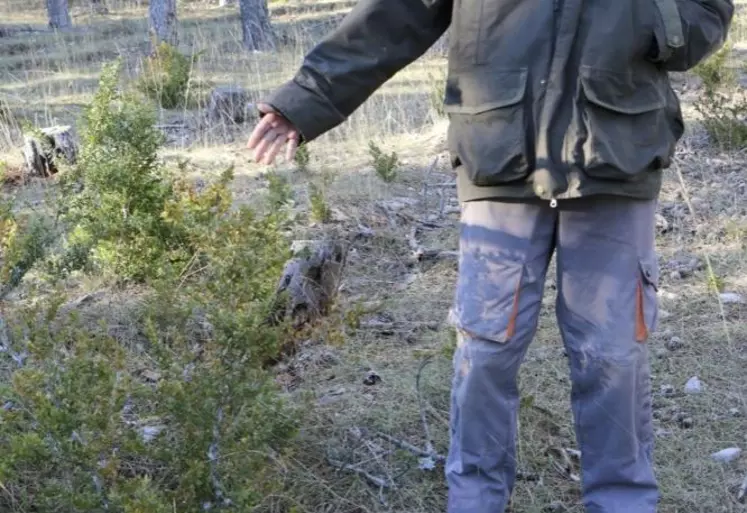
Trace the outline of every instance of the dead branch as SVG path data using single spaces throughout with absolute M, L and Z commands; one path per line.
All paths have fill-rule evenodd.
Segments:
M 332 239 L 319 241 L 296 241 L 292 248 L 294 255 L 286 264 L 276 290 L 276 305 L 271 320 L 291 319 L 296 327 L 312 322 L 326 314 L 337 293 L 345 265 L 349 243 Z
M 746 502 L 747 496 L 747 475 L 745 475 L 745 477 L 737 492 L 737 500 L 738 502 L 743 504 Z
M 411 251 L 410 259 L 414 262 L 421 262 L 430 260 L 451 259 L 458 259 L 458 251 L 454 251 L 433 249 L 424 249 L 417 240 L 417 236 L 419 232 L 419 226 L 413 226 L 410 231 L 407 237 L 408 245 Z
M 419 368 L 416 377 L 416 390 L 421 418 L 425 434 L 426 443 L 425 450 L 429 456 L 434 456 L 436 452 L 433 445 L 424 405 L 420 384 L 422 373 L 425 367 L 433 360 L 429 357 L 424 359 Z
M 329 464 L 337 469 L 351 472 L 357 474 L 366 480 L 382 489 L 394 488 L 394 484 L 390 482 L 385 478 L 376 476 L 356 466 L 342 463 L 342 462 L 329 458 L 327 458 Z
M 402 449 L 407 451 L 417 456 L 424 457 L 432 457 L 437 461 L 442 462 L 446 460 L 446 456 L 436 453 L 429 453 L 408 442 L 380 432 L 373 432 L 372 435 L 383 439 Z
M 369 320 L 360 322 L 359 328 L 375 331 L 383 335 L 392 335 L 396 333 L 410 333 L 421 330 L 429 330 L 434 331 L 439 328 L 439 324 L 434 322 L 390 322 L 375 320 Z

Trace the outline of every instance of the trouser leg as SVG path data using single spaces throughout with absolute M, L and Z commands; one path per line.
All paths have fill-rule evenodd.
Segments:
M 572 382 L 572 403 L 578 440 L 582 453 L 582 475 L 584 504 L 588 513 L 655 513 L 658 494 L 652 463 L 653 439 L 651 405 L 650 374 L 646 341 L 657 322 L 657 297 L 658 264 L 654 246 L 654 226 L 655 202 L 603 197 L 570 201 L 561 205 L 557 235 L 558 288 L 557 315 L 570 363 Z
M 460 232 L 460 259 L 458 283 L 452 317 L 458 332 L 458 346 L 455 352 L 451 410 L 451 441 L 446 470 L 449 492 L 448 513 L 502 513 L 507 505 L 515 480 L 515 439 L 519 396 L 516 379 L 519 366 L 537 327 L 545 276 L 553 245 L 557 212 L 546 203 L 528 203 L 481 201 L 467 203 L 463 211 Z

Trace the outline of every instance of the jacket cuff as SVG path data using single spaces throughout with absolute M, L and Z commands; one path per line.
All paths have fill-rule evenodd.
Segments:
M 284 117 L 300 132 L 301 142 L 310 142 L 341 123 L 346 119 L 328 99 L 298 84 L 294 79 L 283 85 L 261 102 L 271 106 Z

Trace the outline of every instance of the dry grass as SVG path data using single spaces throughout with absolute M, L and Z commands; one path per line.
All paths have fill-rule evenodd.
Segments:
M 370 226 L 375 235 L 356 245 L 346 276 L 339 307 L 343 313 L 377 306 L 362 319 L 395 323 L 390 334 L 367 328 L 346 329 L 343 343 L 332 344 L 324 329 L 281 373 L 294 398 L 311 397 L 313 403 L 287 475 L 301 512 L 393 511 L 411 513 L 444 511 L 445 492 L 441 470 L 419 471 L 417 458 L 379 441 L 369 443 L 354 436 L 356 426 L 380 431 L 421 446 L 425 443 L 414 379 L 424 357 L 434 358 L 424 371 L 421 391 L 437 451 L 447 451 L 451 334 L 444 323 L 457 271 L 450 260 L 412 266 L 406 240 L 414 219 L 430 219 L 437 227 L 425 229 L 419 239 L 427 247 L 456 250 L 456 214 L 433 217 L 441 205 L 454 208 L 456 204 L 453 188 L 423 190 L 423 184 L 450 181 L 446 158 L 431 167 L 434 157 L 443 151 L 444 124 L 431 105 L 430 93 L 442 71 L 443 57 L 432 52 L 396 76 L 344 124 L 310 146 L 311 160 L 307 173 L 282 163 L 276 170 L 290 179 L 300 210 L 306 209 L 309 182 L 322 183 L 322 173 L 333 177 L 325 192 L 338 224 Z M 710 461 L 708 454 L 728 446 L 747 447 L 747 306 L 721 304 L 711 284 L 747 296 L 747 156 L 740 154 L 720 154 L 709 148 L 696 124 L 691 123 L 676 166 L 667 175 L 660 209 L 672 228 L 657 240 L 663 268 L 661 293 L 664 316 L 651 344 L 657 429 L 657 469 L 662 489 L 661 513 L 745 513 L 747 506 L 736 503 L 734 491 L 747 473 L 746 458 L 727 466 Z M 69 34 L 21 33 L 0 39 L 0 97 L 14 115 L 0 124 L 0 159 L 17 164 L 21 120 L 41 125 L 73 122 L 93 91 L 101 61 L 123 55 L 129 74 L 135 75 L 147 48 L 145 7 L 134 2 L 111 2 L 106 17 L 77 11 L 75 31 Z M 575 513 L 582 512 L 577 484 L 554 470 L 552 449 L 574 446 L 567 366 L 554 322 L 551 272 L 539 331 L 521 373 L 522 394 L 529 399 L 522 410 L 518 458 L 521 471 L 537 474 L 539 480 L 518 482 L 512 508 L 513 512 L 540 513 L 554 502 Z M 190 2 L 180 11 L 180 38 L 183 49 L 204 52 L 193 71 L 195 84 L 241 84 L 256 98 L 292 75 L 305 50 L 350 7 L 345 1 L 313 8 L 289 2 L 273 3 L 274 23 L 284 42 L 278 55 L 242 53 L 237 12 Z M 236 193 L 240 201 L 254 202 L 265 191 L 264 168 L 249 162 L 249 155 L 242 149 L 249 127 L 202 127 L 192 122 L 198 111 L 162 111 L 163 123 L 185 122 L 189 128 L 171 135 L 166 158 L 190 158 L 195 175 L 212 175 L 232 163 L 237 169 Z M 368 164 L 367 141 L 400 154 L 403 168 L 394 184 L 383 184 Z M 396 478 L 398 488 L 381 493 L 358 475 L 331 469 L 326 457 L 357 465 L 379 476 Z M 5 24 L 43 26 L 43 12 L 16 0 L 0 10 Z M 710 265 L 683 279 L 665 269 L 673 260 L 696 257 Z M 690 397 L 680 393 L 688 377 L 698 375 L 707 386 L 704 394 Z M 744 49 L 744 23 L 740 20 L 733 35 L 738 49 Z M 34 184 L 16 192 L 32 199 L 42 193 Z M 382 379 L 370 387 L 362 382 L 371 369 Z M 685 345 L 673 352 L 664 346 L 676 335 Z M 75 295 L 83 294 L 97 284 L 78 284 Z M 673 385 L 675 395 L 658 393 L 663 385 Z M 686 103 L 692 100 L 694 89 L 681 90 Z M 691 417 L 693 426 L 685 429 L 677 419 Z M 392 199 L 401 202 L 401 210 L 392 209 Z

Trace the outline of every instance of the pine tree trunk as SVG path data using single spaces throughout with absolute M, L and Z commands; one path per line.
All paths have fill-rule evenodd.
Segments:
M 176 0 L 150 0 L 149 17 L 150 29 L 152 34 L 158 43 L 165 41 L 173 46 L 177 46 L 177 29 Z
M 240 0 L 240 10 L 243 34 L 243 46 L 248 50 L 271 50 L 275 48 L 275 35 L 269 20 L 269 11 L 267 5 L 267 0 Z
M 47 0 L 47 6 L 50 28 L 55 29 L 66 29 L 72 27 L 72 22 L 69 13 L 68 4 L 68 0 Z

